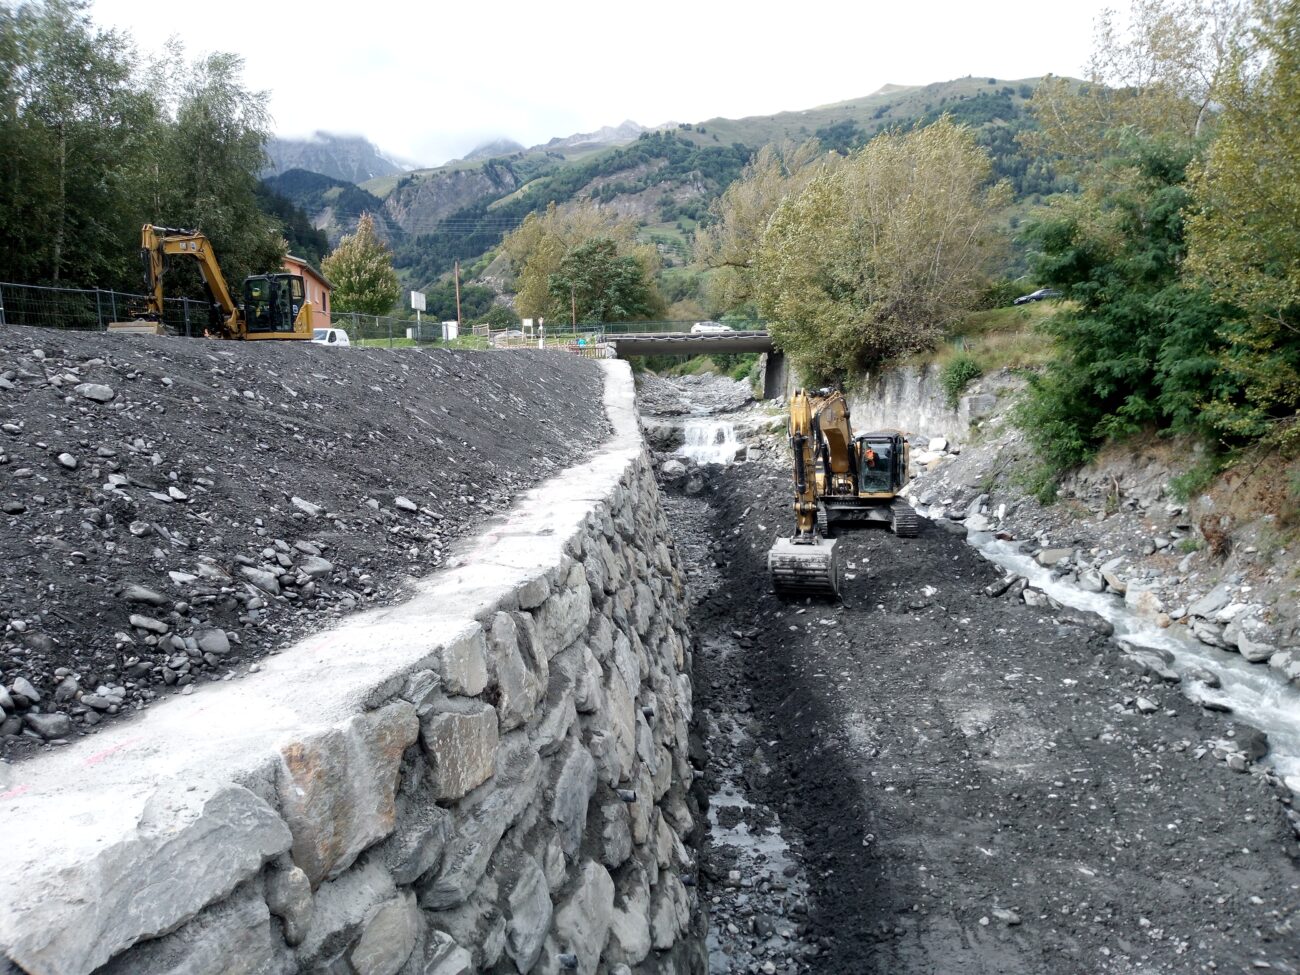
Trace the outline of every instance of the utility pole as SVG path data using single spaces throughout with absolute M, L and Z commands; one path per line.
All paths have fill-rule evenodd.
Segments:
M 576 335 L 576 290 L 575 286 L 571 281 L 571 324 Z
M 460 291 L 459 268 L 459 261 L 457 260 L 454 265 L 455 286 L 456 306 L 456 316 L 458 327 L 461 322 L 461 302 Z

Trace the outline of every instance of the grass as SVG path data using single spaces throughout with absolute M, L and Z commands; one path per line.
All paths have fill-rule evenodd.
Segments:
M 370 339 L 354 339 L 351 345 L 372 348 L 444 348 L 469 349 L 486 349 L 490 346 L 488 340 L 480 336 L 468 335 L 463 335 L 449 342 L 418 342 L 413 339 L 394 337 L 391 341 L 385 337 Z
M 1003 369 L 1036 369 L 1046 364 L 1054 355 L 1051 339 L 1037 331 L 1037 326 L 1061 309 L 1060 303 L 1037 302 L 1022 306 L 999 308 L 973 313 L 954 329 L 948 341 L 938 348 L 905 360 L 905 364 L 920 366 L 935 364 L 945 369 L 959 357 L 969 358 L 985 375 Z

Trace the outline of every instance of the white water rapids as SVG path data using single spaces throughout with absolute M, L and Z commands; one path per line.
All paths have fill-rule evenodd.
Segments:
M 969 532 L 966 541 L 992 562 L 1027 578 L 1031 584 L 1065 606 L 1095 613 L 1114 625 L 1115 635 L 1134 645 L 1169 651 L 1175 657 L 1172 666 L 1184 679 L 1180 687 L 1188 696 L 1225 704 L 1245 722 L 1267 734 L 1270 750 L 1265 759 L 1286 779 L 1300 782 L 1300 692 L 1266 665 L 1249 663 L 1239 655 L 1208 646 L 1181 632 L 1182 627 L 1164 629 L 1128 611 L 1121 600 L 1112 594 L 1088 592 L 1051 577 L 1051 573 L 1019 549 L 1018 543 L 1001 541 L 988 532 Z M 1217 690 L 1191 678 L 1190 671 L 1205 669 L 1218 675 L 1223 685 Z
M 735 460 L 742 447 L 737 438 L 735 427 L 732 422 L 712 419 L 695 419 L 687 421 L 684 430 L 684 444 L 675 451 L 680 456 L 685 456 L 697 464 L 730 464 Z

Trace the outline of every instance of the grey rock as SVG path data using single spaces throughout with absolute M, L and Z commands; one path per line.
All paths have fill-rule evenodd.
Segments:
M 407 969 L 412 975 L 476 975 L 477 970 L 470 952 L 456 943 L 450 935 L 436 929 L 431 931 L 422 949 L 417 949 L 418 965 L 413 969 Z
M 1103 592 L 1106 586 L 1106 582 L 1098 571 L 1091 569 L 1080 572 L 1078 579 L 1078 587 L 1088 592 L 1098 593 Z
M 106 385 L 91 383 L 83 383 L 74 388 L 75 392 L 85 398 L 95 402 L 104 403 L 109 402 L 115 398 L 116 394 L 112 388 Z
M 42 698 L 40 693 L 27 679 L 20 676 L 15 678 L 11 683 L 10 688 L 14 694 L 20 695 L 33 703 L 39 703 Z M 10 708 L 13 703 L 10 699 Z
M 558 954 L 571 954 L 576 956 L 576 970 L 582 975 L 595 975 L 612 921 L 614 884 L 607 870 L 597 862 L 586 861 L 582 866 L 574 887 L 568 898 L 556 911 L 554 923 L 555 933 L 554 942 L 548 939 L 542 961 L 544 971 L 553 971 L 559 964 Z
M 53 697 L 55 703 L 63 704 L 74 699 L 81 689 L 77 680 L 70 676 L 63 679 L 56 688 Z
M 1046 548 L 1039 551 L 1036 558 L 1040 565 L 1047 567 L 1052 567 L 1069 558 L 1072 554 L 1072 550 L 1068 548 Z
M 1159 710 L 1159 706 L 1154 702 L 1147 698 L 1138 696 L 1135 703 L 1138 711 L 1144 714 L 1148 714 L 1153 713 Z
M 496 708 L 479 701 L 445 697 L 420 719 L 420 742 L 431 769 L 431 784 L 434 796 L 439 802 L 459 799 L 494 775 L 499 736 L 499 725 Z
M 650 915 L 650 925 L 653 948 L 663 951 L 672 947 L 680 933 L 685 930 L 689 922 L 690 912 L 689 896 L 676 874 L 662 869 L 651 900 Z
M 270 870 L 266 882 L 266 901 L 272 914 L 280 918 L 284 927 L 286 941 L 292 946 L 300 945 L 306 936 L 314 911 L 314 903 L 310 881 L 304 871 L 290 862 L 288 865 Z
M 0 511 L 9 515 L 17 515 L 25 513 L 27 509 L 24 503 L 14 500 L 6 500 L 0 504 Z
M 61 712 L 52 713 L 28 713 L 24 716 L 27 726 L 47 741 L 65 738 L 72 732 L 72 722 L 69 716 Z
M 664 462 L 661 467 L 661 473 L 665 479 L 671 480 L 679 478 L 685 475 L 687 471 L 686 465 L 681 461 L 674 458 Z
M 472 631 L 445 646 L 441 654 L 440 672 L 443 686 L 447 693 L 476 697 L 486 689 L 488 678 L 486 637 L 481 627 L 475 627 Z
M 121 590 L 120 597 L 123 601 L 141 603 L 159 607 L 167 605 L 170 601 L 166 596 L 146 587 L 131 583 Z
M 638 869 L 619 882 L 619 893 L 612 912 L 609 939 L 603 956 L 605 961 L 611 964 L 636 966 L 646 959 L 652 947 L 649 919 L 650 900 L 648 885 L 642 872 Z
M 324 513 L 324 508 L 299 497 L 295 496 L 290 499 L 293 507 L 312 518 L 318 517 Z
M 129 618 L 129 622 L 131 626 L 159 635 L 169 632 L 170 627 L 165 623 L 154 618 L 138 614 L 131 614 Z
M 413 513 L 419 511 L 418 506 L 408 498 L 401 496 L 397 496 L 394 500 L 394 505 L 401 510 Z
M 135 943 L 177 929 L 207 905 L 224 898 L 261 869 L 264 862 L 289 848 L 290 831 L 265 801 L 238 785 L 188 781 L 166 785 L 150 796 L 135 832 L 47 877 L 22 900 L 0 906 L 9 916 L 0 925 L 18 935 L 8 947 L 9 957 L 24 969 L 62 975 L 93 970 Z
M 1198 640 L 1209 645 L 1226 649 L 1230 646 L 1224 638 L 1224 626 L 1198 617 L 1193 617 L 1191 629 Z
M 541 772 L 541 762 L 535 751 L 525 743 L 502 748 L 494 790 L 480 790 L 483 794 L 460 811 L 463 817 L 444 854 L 441 867 L 433 880 L 422 885 L 420 892 L 420 905 L 434 911 L 453 907 L 465 901 L 483 876 L 490 860 L 505 832 L 532 802 L 537 793 Z
M 0 685 L 0 708 L 7 712 L 12 712 L 16 710 L 16 705 L 9 692 L 3 685 Z
M 231 646 L 226 633 L 220 629 L 209 629 L 196 632 L 195 637 L 199 650 L 204 653 L 210 653 L 216 656 L 223 656 L 230 652 Z
M 361 938 L 352 950 L 349 960 L 356 975 L 397 975 L 413 952 L 421 926 L 421 915 L 414 896 L 408 893 L 400 895 L 379 906 L 368 920 Z
M 258 588 L 272 595 L 277 595 L 281 592 L 278 574 L 274 573 L 251 566 L 241 566 L 239 571 L 241 575 Z
M 95 975 L 267 975 L 286 972 L 289 964 L 288 952 L 274 944 L 268 908 L 253 885 L 246 885 L 231 898 L 214 905 L 172 934 L 137 946 L 98 971 Z
M 548 657 L 552 657 L 569 646 L 586 632 L 591 613 L 591 593 L 585 575 L 579 570 L 577 574 L 570 573 L 568 585 L 564 588 L 553 592 L 537 612 L 537 624 L 538 636 Z
M 596 764 L 590 752 L 578 741 L 571 741 L 556 781 L 549 817 L 557 827 L 565 853 L 571 857 L 575 855 L 581 845 L 586 826 L 588 806 L 597 785 Z
M 498 613 L 493 619 L 489 635 L 489 674 L 497 689 L 497 710 L 500 721 L 500 730 L 504 733 L 521 726 L 531 718 L 544 689 L 543 683 L 528 665 L 519 646 L 518 626 L 510 614 Z
M 397 828 L 385 850 L 385 858 L 395 883 L 405 886 L 412 883 L 438 865 L 452 832 L 452 816 L 447 810 L 432 804 L 420 803 L 407 810 L 405 815 L 399 815 Z
M 316 556 L 309 556 L 301 562 L 299 568 L 306 575 L 312 578 L 319 578 L 327 576 L 334 570 L 334 564 L 329 560 Z
M 600 836 L 601 844 L 601 862 L 612 871 L 630 858 L 632 850 L 631 817 L 626 803 L 619 801 L 605 804 L 601 809 L 603 823 Z
M 992 522 L 985 516 L 981 514 L 970 514 L 965 521 L 965 526 L 968 531 L 977 532 L 986 532 L 992 530 L 993 526 Z
M 78 466 L 78 461 L 75 456 L 67 452 L 63 452 L 58 455 L 56 459 L 59 464 L 66 469 L 71 470 L 76 470 Z
M 380 862 L 371 857 L 363 857 L 353 868 L 342 872 L 337 878 L 323 882 L 315 890 L 313 917 L 305 938 L 296 951 L 294 971 L 339 975 L 354 975 L 346 957 L 348 946 L 355 944 L 379 906 L 397 896 L 398 891 Z
M 1188 615 L 1196 617 L 1211 618 L 1229 603 L 1229 593 L 1226 585 L 1220 584 L 1212 589 L 1209 593 L 1191 603 L 1187 608 Z
M 1128 585 L 1126 580 L 1120 576 L 1113 570 L 1103 567 L 1102 572 L 1102 576 L 1109 588 L 1118 594 L 1125 595 L 1127 591 Z
M 508 907 L 506 914 L 506 943 L 505 950 L 520 972 L 529 972 L 540 955 L 551 923 L 553 907 L 546 875 L 534 857 L 524 855 L 521 859 L 517 871 L 502 887 Z

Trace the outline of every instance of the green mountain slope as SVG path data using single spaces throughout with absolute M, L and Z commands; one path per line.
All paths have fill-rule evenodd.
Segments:
M 1040 79 L 1004 80 L 986 77 L 970 77 L 922 86 L 887 86 L 868 96 L 809 109 L 740 119 L 717 118 L 640 135 L 634 142 L 610 147 L 585 141 L 571 146 L 560 141 L 494 158 L 457 161 L 442 167 L 374 178 L 359 186 L 294 170 L 268 183 L 312 216 L 334 242 L 351 228 L 362 210 L 372 210 L 395 253 L 395 263 L 412 287 L 431 284 L 457 261 L 469 262 L 487 253 L 530 213 L 577 200 L 589 200 L 640 223 L 670 264 L 687 259 L 692 231 L 756 149 L 770 142 L 819 138 L 827 148 L 847 153 L 885 129 L 927 124 L 945 113 L 974 128 L 994 159 L 995 177 L 1008 179 L 1022 200 L 1063 189 L 1048 161 L 1025 156 L 1015 137 L 1032 123 L 1024 107 Z

